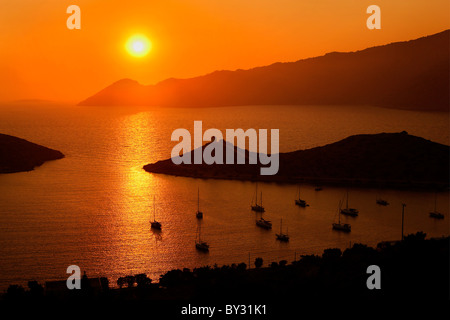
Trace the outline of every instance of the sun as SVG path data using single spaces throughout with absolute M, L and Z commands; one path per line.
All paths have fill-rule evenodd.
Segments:
M 125 46 L 126 49 L 129 54 L 135 57 L 143 57 L 147 55 L 150 51 L 152 47 L 152 45 L 150 41 L 145 35 L 139 34 L 135 34 L 128 39 Z

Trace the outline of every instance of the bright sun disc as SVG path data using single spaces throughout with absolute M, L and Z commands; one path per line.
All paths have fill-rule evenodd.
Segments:
M 142 35 L 133 35 L 133 36 L 129 38 L 126 44 L 126 49 L 129 54 L 135 57 L 142 57 L 147 55 L 151 49 L 152 46 L 150 41 L 146 36 Z

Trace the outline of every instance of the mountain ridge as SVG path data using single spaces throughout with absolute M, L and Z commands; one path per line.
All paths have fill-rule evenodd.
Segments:
M 105 88 L 96 94 L 79 103 L 79 105 L 95 105 L 100 106 L 129 105 L 180 107 L 206 107 L 248 105 L 316 105 L 320 104 L 341 105 L 369 105 L 411 109 L 448 111 L 450 100 L 449 81 L 450 29 L 439 33 L 412 40 L 391 43 L 351 52 L 331 52 L 321 56 L 302 59 L 292 62 L 278 62 L 245 70 L 222 70 L 187 79 L 170 78 L 153 85 L 142 85 L 132 79 L 122 79 Z

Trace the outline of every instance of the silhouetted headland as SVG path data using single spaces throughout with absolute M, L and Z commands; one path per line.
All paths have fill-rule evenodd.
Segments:
M 47 161 L 64 158 L 64 155 L 59 151 L 48 148 L 28 141 L 20 138 L 4 134 L 0 134 L 0 173 L 12 173 L 26 171 L 30 171 Z
M 449 146 L 441 144 L 402 132 L 398 133 L 364 134 L 351 136 L 340 141 L 320 147 L 279 154 L 279 172 L 275 175 L 260 175 L 261 164 L 248 164 L 249 152 L 245 150 L 246 164 L 185 164 L 175 165 L 170 158 L 143 166 L 147 172 L 198 178 L 230 179 L 273 182 L 293 183 L 304 182 L 323 185 L 347 185 L 372 187 L 440 189 L 449 187 Z M 238 149 L 227 142 L 223 144 L 224 148 L 223 154 L 226 155 L 226 148 L 235 148 L 235 154 Z M 190 151 L 191 163 L 193 163 L 193 152 Z
M 120 80 L 81 102 L 80 105 L 101 106 L 152 106 L 197 107 L 255 105 L 367 105 L 422 110 L 449 110 L 450 96 L 449 64 L 450 46 L 450 29 L 439 33 L 413 40 L 388 44 L 348 53 L 332 52 L 323 56 L 305 59 L 294 62 L 279 63 L 247 70 L 219 71 L 189 79 L 168 79 L 154 85 L 142 85 L 135 81 L 128 79 Z

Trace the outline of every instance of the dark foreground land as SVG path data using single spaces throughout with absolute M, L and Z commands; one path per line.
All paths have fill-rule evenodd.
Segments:
M 261 164 L 249 164 L 249 152 L 245 150 L 245 164 L 193 164 L 193 151 L 187 155 L 192 164 L 183 164 L 175 165 L 170 158 L 143 166 L 147 172 L 197 178 L 229 179 L 291 183 L 303 182 L 324 185 L 328 184 L 364 187 L 375 187 L 400 188 L 444 189 L 449 187 L 449 161 L 450 147 L 402 132 L 398 133 L 363 134 L 351 136 L 340 141 L 323 146 L 309 149 L 279 154 L 279 172 L 274 175 L 260 175 Z M 243 150 L 235 148 L 228 142 L 223 144 L 223 157 L 230 150 L 236 154 L 243 154 Z
M 59 151 L 48 148 L 10 135 L 0 134 L 0 173 L 13 173 L 17 172 L 30 171 L 47 161 L 64 158 L 64 155 Z
M 121 288 L 111 289 L 107 278 L 82 278 L 81 290 L 67 290 L 66 281 L 46 283 L 45 288 L 36 282 L 30 282 L 27 290 L 19 286 L 11 285 L 0 301 L 7 304 L 15 302 L 62 303 L 66 302 L 80 304 L 84 302 L 104 303 L 141 302 L 147 306 L 155 308 L 152 314 L 180 315 L 182 307 L 214 305 L 225 307 L 225 304 L 267 304 L 267 313 L 275 314 L 289 308 L 307 308 L 309 303 L 319 302 L 323 305 L 336 302 L 350 304 L 361 302 L 383 303 L 420 301 L 421 305 L 439 306 L 448 303 L 449 295 L 449 238 L 425 239 L 425 234 L 420 232 L 406 237 L 403 241 L 380 243 L 375 249 L 359 243 L 343 252 L 339 249 L 326 249 L 321 256 L 309 255 L 291 263 L 285 261 L 275 262 L 268 265 L 258 257 L 249 270 L 245 263 L 228 266 L 207 266 L 195 269 L 173 270 L 161 276 L 158 283 L 154 283 L 144 274 L 121 278 L 117 281 Z M 380 289 L 368 289 L 367 280 L 372 275 L 367 273 L 367 268 L 372 265 L 379 266 L 381 272 Z

